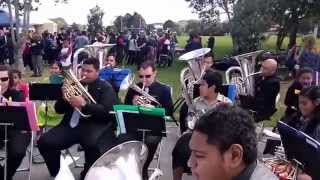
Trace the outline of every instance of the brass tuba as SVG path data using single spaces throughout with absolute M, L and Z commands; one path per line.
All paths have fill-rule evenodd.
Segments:
M 136 141 L 128 141 L 130 142 L 125 142 L 116 146 L 108 151 L 103 155 L 94 163 L 85 176 L 85 180 L 106 180 L 104 179 L 113 180 L 142 180 L 142 169 L 145 162 L 147 158 L 148 153 L 148 149 L 142 142 Z M 161 175 L 160 171 L 156 171 L 148 180 L 152 180 Z
M 201 48 L 203 49 L 198 49 L 187 53 L 179 57 L 179 60 L 188 62 L 188 67 L 187 67 L 183 69 L 182 70 L 180 74 L 180 82 L 182 86 L 182 98 L 179 98 L 182 102 L 177 103 L 181 105 L 184 100 L 185 101 L 188 107 L 190 122 L 195 122 L 195 120 L 199 118 L 195 107 L 193 102 L 194 98 L 193 95 L 194 85 L 198 84 L 203 76 L 205 72 L 205 68 L 206 68 L 203 64 L 203 58 L 206 54 L 210 52 L 211 48 Z
M 226 80 L 227 84 L 235 84 L 237 87 L 237 91 L 242 95 L 247 95 L 254 96 L 255 92 L 254 91 L 254 82 L 254 76 L 261 73 L 262 72 L 256 72 L 256 68 L 257 62 L 256 63 L 257 56 L 264 52 L 263 50 L 259 50 L 259 51 L 252 52 L 232 57 L 237 61 L 237 63 L 241 66 L 235 66 L 231 67 L 225 72 Z
M 87 45 L 83 48 L 78 49 L 74 54 L 73 59 L 73 68 L 72 66 L 73 72 L 74 72 L 76 77 L 79 77 L 80 74 L 79 69 L 81 68 L 82 62 L 80 58 L 79 60 L 79 55 L 82 53 L 87 53 L 89 57 L 94 57 L 98 59 L 100 64 L 100 69 L 104 68 L 103 67 L 103 62 L 107 55 L 109 51 L 115 44 L 108 44 L 99 43 L 95 44 Z
M 80 82 L 74 74 L 71 69 L 67 69 L 69 70 L 64 70 L 63 69 L 62 74 L 64 77 L 64 82 L 62 88 L 64 90 L 64 94 L 63 95 L 67 101 L 70 101 L 70 98 L 74 96 L 83 96 L 87 103 L 96 104 L 96 102 L 86 89 Z M 90 117 L 90 115 L 87 115 L 83 113 L 77 108 L 76 109 L 80 114 L 83 117 Z

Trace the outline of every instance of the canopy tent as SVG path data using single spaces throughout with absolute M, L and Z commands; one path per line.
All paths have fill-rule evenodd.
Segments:
M 9 27 L 10 25 L 10 20 L 9 13 L 4 10 L 1 10 L 0 8 L 0 27 Z M 13 25 L 15 25 L 15 19 L 13 16 Z

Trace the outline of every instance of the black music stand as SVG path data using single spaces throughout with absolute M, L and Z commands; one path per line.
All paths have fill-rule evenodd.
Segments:
M 39 83 L 31 83 L 29 87 L 30 96 L 29 97 L 30 100 L 43 101 L 45 102 L 45 121 L 43 131 L 45 132 L 47 128 L 48 124 L 48 101 L 52 101 L 57 100 L 62 97 L 62 92 L 61 90 L 62 84 L 57 84 Z M 40 160 L 34 160 L 34 163 L 44 163 L 44 160 L 41 160 L 41 158 L 39 156 Z M 38 155 L 36 155 L 34 156 L 38 157 Z
M 52 101 L 57 100 L 62 97 L 62 92 L 61 90 L 62 84 L 57 84 L 39 83 L 32 83 L 29 88 L 30 94 L 30 100 L 34 100 L 45 101 L 45 122 L 44 129 L 46 129 L 48 121 L 48 101 Z
M 304 171 L 314 179 L 320 179 L 320 174 L 319 170 L 320 164 L 320 143 L 314 139 L 302 132 L 295 129 L 280 121 L 279 120 L 277 127 L 280 134 L 283 145 L 286 155 L 287 159 L 291 160 L 298 165 L 303 168 Z
M 4 126 L 5 130 L 4 144 L 5 152 L 5 156 L 4 175 L 4 179 L 8 178 L 7 177 L 7 143 L 8 139 L 7 134 L 7 130 L 8 126 L 11 126 L 20 131 L 26 131 L 31 132 L 27 111 L 25 107 L 23 106 L 0 106 L 0 117 L 6 117 L 4 118 L 0 118 L 0 126 Z M 30 169 L 29 176 L 29 180 L 31 179 L 31 165 L 32 161 L 30 159 L 29 164 L 29 171 Z M 31 141 L 31 152 L 33 152 L 33 141 Z M 10 105 L 10 103 L 7 104 Z
M 126 131 L 127 134 L 133 135 L 136 137 L 141 137 L 142 135 L 142 141 L 145 142 L 145 139 L 146 135 L 149 135 L 161 137 L 166 137 L 166 128 L 165 121 L 164 117 L 145 114 L 141 113 L 137 113 L 123 112 L 123 115 Z

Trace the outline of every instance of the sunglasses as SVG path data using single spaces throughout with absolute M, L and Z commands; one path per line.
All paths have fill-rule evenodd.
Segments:
M 139 75 L 139 78 L 142 78 L 140 79 L 145 78 L 149 78 L 153 75 Z
M 7 77 L 3 77 L 1 78 L 0 79 L 3 83 L 4 82 L 8 81 L 10 79 Z

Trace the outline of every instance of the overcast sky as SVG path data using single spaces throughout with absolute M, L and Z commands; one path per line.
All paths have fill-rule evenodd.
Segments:
M 105 14 L 103 19 L 104 25 L 110 25 L 116 16 L 123 15 L 128 12 L 132 14 L 135 11 L 139 13 L 144 17 L 148 24 L 158 22 L 163 22 L 169 19 L 176 21 L 183 20 L 193 19 L 197 19 L 197 14 L 192 13 L 192 9 L 188 7 L 188 3 L 184 0 L 69 0 L 69 4 L 59 4 L 55 6 L 52 2 L 54 0 L 42 0 L 42 4 L 40 6 L 38 11 L 31 14 L 31 19 L 42 19 L 47 18 L 62 17 L 70 24 L 74 22 L 82 24 L 87 24 L 87 15 L 89 14 L 89 10 L 96 5 L 99 5 L 104 10 Z

